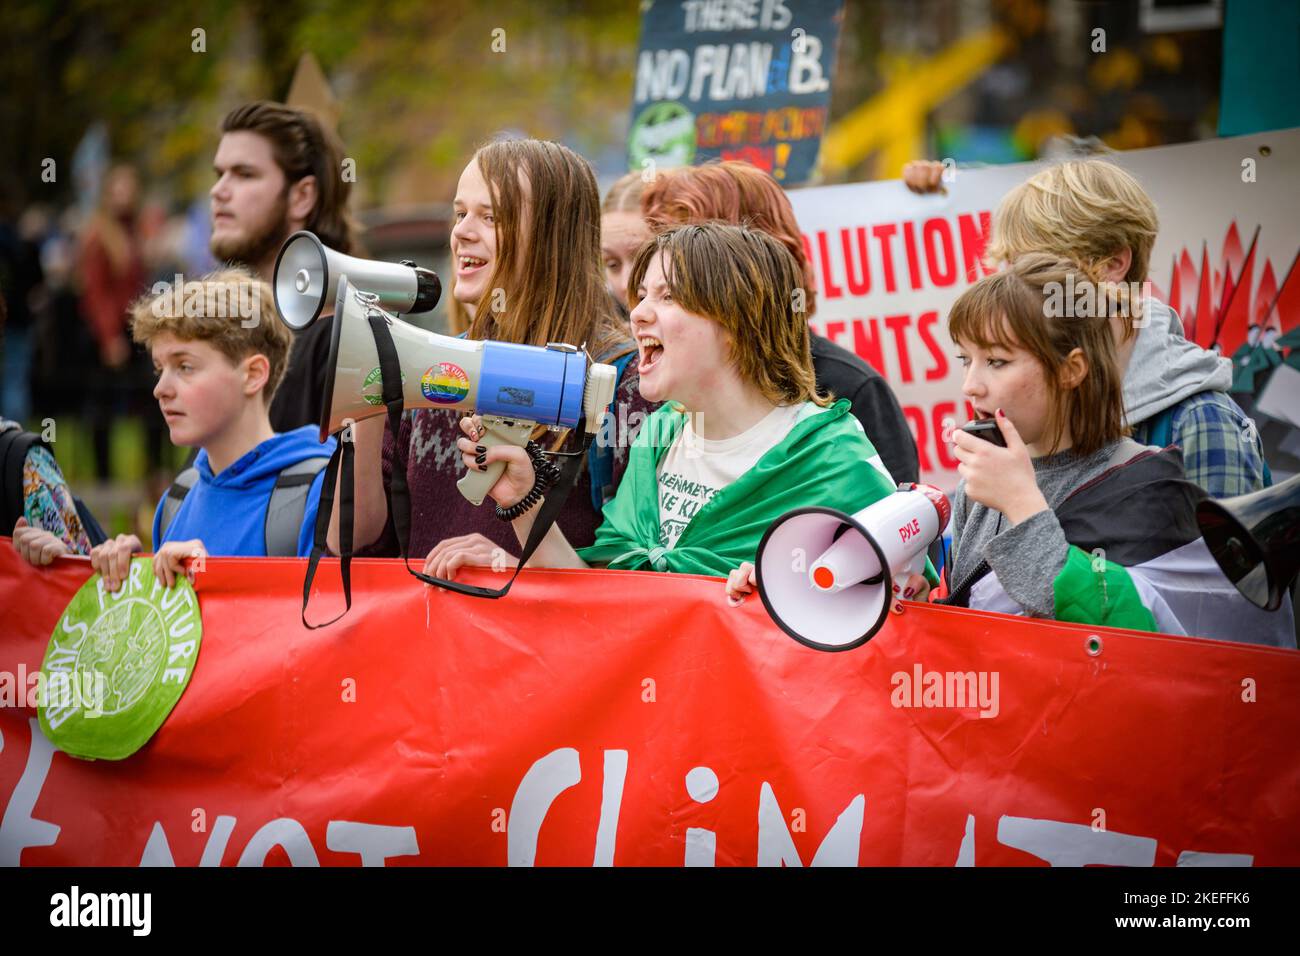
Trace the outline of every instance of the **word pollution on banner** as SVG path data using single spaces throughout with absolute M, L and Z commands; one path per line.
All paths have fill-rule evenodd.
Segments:
M 842 17 L 841 0 L 756 0 L 728 2 L 709 0 L 654 0 L 644 3 L 628 149 L 630 168 L 637 171 L 697 164 L 716 159 L 749 161 L 788 186 L 807 182 L 813 171 L 827 122 L 836 46 Z
M 301 624 L 302 560 L 209 558 L 193 585 L 203 639 L 188 686 L 150 740 L 123 760 L 82 760 L 58 749 L 19 687 L 0 695 L 0 865 L 549 865 L 1270 866 L 1300 864 L 1299 654 L 1281 649 L 1086 627 L 934 605 L 908 605 L 862 647 L 833 655 L 798 644 L 774 625 L 756 595 L 733 608 L 716 577 L 600 570 L 526 570 L 506 600 L 492 602 L 414 584 L 398 559 L 354 562 L 352 613 L 333 628 L 311 631 Z M 33 569 L 0 538 L 0 677 L 37 673 L 52 632 L 78 628 L 63 609 L 90 575 L 84 558 Z M 153 619 L 152 585 L 95 611 L 90 643 L 124 606 Z M 167 623 L 168 654 L 196 635 L 188 595 L 177 594 Z M 341 607 L 338 585 L 323 585 L 317 600 Z M 494 573 L 477 568 L 469 580 L 490 585 Z
M 1300 465 L 1300 347 L 1300 192 L 1291 187 L 1300 174 L 1300 129 L 1112 154 L 1103 157 L 1130 172 L 1149 194 L 1158 211 L 1160 229 L 1149 263 L 1149 294 L 1171 306 L 1181 319 L 1177 333 L 1234 361 L 1231 397 L 1255 417 L 1275 477 L 1285 477 Z M 897 180 L 793 190 L 790 194 L 817 284 L 813 330 L 862 357 L 886 378 L 897 395 L 917 442 L 922 480 L 951 492 L 958 478 L 949 433 L 974 415 L 962 395 L 963 370 L 947 330 L 948 310 L 959 295 L 994 269 L 982 259 L 995 211 L 1005 194 L 1046 165 L 1028 163 L 970 170 L 952 166 L 944 173 L 944 193 L 917 196 Z

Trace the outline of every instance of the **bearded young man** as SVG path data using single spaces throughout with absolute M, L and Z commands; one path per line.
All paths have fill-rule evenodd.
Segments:
M 214 164 L 217 180 L 210 191 L 212 227 L 211 250 L 217 259 L 245 266 L 270 284 L 278 251 L 285 239 L 295 231 L 306 229 L 316 234 L 325 245 L 344 254 L 354 250 L 356 227 L 347 209 L 351 185 L 342 175 L 343 147 L 337 136 L 306 111 L 261 100 L 237 107 L 225 117 Z M 270 422 L 277 433 L 318 422 L 319 404 L 332 370 L 327 368 L 330 323 L 321 321 L 296 334 L 287 371 L 270 407 Z

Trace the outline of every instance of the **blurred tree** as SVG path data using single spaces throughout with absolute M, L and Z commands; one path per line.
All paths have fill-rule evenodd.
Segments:
M 199 0 L 185 5 L 94 0 L 47 0 L 8 8 L 0 41 L 0 151 L 1 168 L 13 171 L 22 200 L 71 201 L 70 156 L 93 121 L 107 122 L 115 155 L 138 163 L 152 187 L 183 201 L 207 188 L 217 128 L 226 110 L 247 99 L 284 96 L 300 54 L 315 52 L 342 103 L 341 132 L 356 163 L 359 193 L 371 202 L 443 200 L 474 146 L 503 130 L 562 140 L 591 156 L 621 137 L 629 102 L 639 22 L 636 3 L 611 4 L 602 0 L 499 0 L 490 6 L 463 0 L 382 0 L 378 2 L 282 0 Z M 41 164 L 48 156 L 58 163 L 55 183 L 41 182 Z

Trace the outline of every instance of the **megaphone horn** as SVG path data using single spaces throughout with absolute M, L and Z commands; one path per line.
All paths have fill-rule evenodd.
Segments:
M 892 604 L 893 585 L 924 569 L 927 548 L 947 527 L 951 507 L 942 492 L 930 485 L 904 484 L 898 491 L 851 515 L 826 507 L 807 507 L 788 512 L 770 526 L 760 542 L 755 564 L 759 595 L 772 620 L 798 642 L 818 650 L 844 652 L 870 640 L 884 624 Z
M 1225 575 L 1245 598 L 1264 610 L 1277 611 L 1300 570 L 1300 474 L 1279 484 L 1248 494 L 1220 500 L 1204 499 L 1197 506 L 1196 517 L 1207 546 Z
M 353 286 L 376 296 L 379 307 L 396 314 L 427 312 L 436 306 L 441 294 L 441 283 L 436 273 L 408 262 L 390 263 L 357 258 L 329 249 L 310 231 L 298 231 L 285 241 L 278 253 L 273 280 L 275 303 L 284 324 L 296 331 L 308 327 L 319 317 L 330 295 L 334 294 L 340 276 L 346 275 Z

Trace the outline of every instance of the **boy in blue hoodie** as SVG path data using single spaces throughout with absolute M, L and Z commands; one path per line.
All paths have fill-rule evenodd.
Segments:
M 285 373 L 292 337 L 276 315 L 272 289 L 243 269 L 227 269 L 186 284 L 181 294 L 172 289 L 140 300 L 132 309 L 133 340 L 149 349 L 159 378 L 154 391 L 174 445 L 200 448 L 192 467 L 186 470 L 159 503 L 153 524 L 154 570 L 169 588 L 184 571 L 185 559 L 207 556 L 309 556 L 321 487 L 334 442 L 319 443 L 317 426 L 306 426 L 277 435 L 268 418 L 269 403 Z M 103 575 L 107 590 L 117 590 L 127 573 L 132 555 L 144 549 L 136 535 L 121 535 L 91 550 L 92 567 Z

